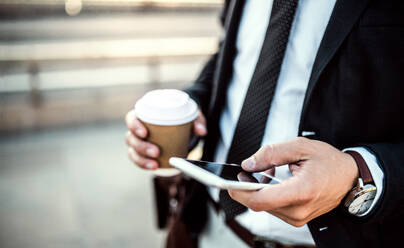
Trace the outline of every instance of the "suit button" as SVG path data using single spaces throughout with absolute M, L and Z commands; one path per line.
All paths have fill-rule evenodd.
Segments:
M 312 131 L 302 131 L 301 134 L 301 136 L 305 137 L 309 136 L 313 136 L 316 135 L 316 132 Z

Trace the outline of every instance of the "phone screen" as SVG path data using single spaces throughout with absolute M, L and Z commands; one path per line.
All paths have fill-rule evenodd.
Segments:
M 253 173 L 244 171 L 240 165 L 232 164 L 224 164 L 220 163 L 185 159 L 189 162 L 199 167 L 200 168 L 210 172 L 224 179 L 233 181 L 257 183 L 266 184 L 270 184 L 279 183 L 281 180 L 273 176 L 267 172 L 261 172 Z M 223 170 L 224 167 L 231 168 L 229 171 L 229 169 Z

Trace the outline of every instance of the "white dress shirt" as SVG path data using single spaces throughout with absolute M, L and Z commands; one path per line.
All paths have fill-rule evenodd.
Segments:
M 262 145 L 282 142 L 297 136 L 299 123 L 304 99 L 313 65 L 318 49 L 336 1 L 301 0 L 297 7 L 275 92 L 272 104 L 270 108 Z M 237 36 L 236 45 L 238 51 L 233 64 L 233 75 L 228 88 L 225 106 L 220 119 L 220 131 L 221 135 L 215 157 L 216 162 L 225 162 L 246 93 L 260 54 L 269 21 L 273 0 L 247 0 L 244 7 Z M 256 235 L 260 236 L 286 244 L 298 244 L 315 245 L 307 225 L 297 228 L 286 223 L 274 216 L 266 212 L 255 212 L 250 209 L 244 213 L 236 217 L 237 221 Z M 208 227 L 201 237 L 200 242 L 201 247 L 246 247 L 246 245 L 236 238 L 223 224 L 223 216 L 217 214 L 211 210 Z M 382 192 L 383 174 L 374 155 L 364 148 L 359 147 L 348 149 L 358 151 L 364 158 L 369 167 L 378 190 L 372 208 Z M 292 176 L 287 166 L 276 167 L 276 177 L 285 178 Z M 218 200 L 218 189 L 210 188 L 212 198 Z M 315 130 L 307 130 L 307 132 L 315 132 Z

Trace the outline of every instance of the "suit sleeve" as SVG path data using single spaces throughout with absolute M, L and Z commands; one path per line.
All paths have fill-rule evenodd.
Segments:
M 387 143 L 365 144 L 363 145 L 372 152 L 376 157 L 384 172 L 383 189 L 382 193 L 373 210 L 370 214 L 363 217 L 362 219 L 365 220 L 382 222 L 385 220 L 390 220 L 395 218 L 404 214 L 404 142 L 399 142 L 395 143 Z
M 208 113 L 207 112 L 210 100 L 213 83 L 213 79 L 216 67 L 217 53 L 212 55 L 208 61 L 203 68 L 200 74 L 192 85 L 184 90 L 186 92 L 190 95 L 190 97 L 196 101 L 198 105 L 201 109 L 204 114 Z
M 384 175 L 381 167 L 380 164 L 374 154 L 367 149 L 363 147 L 355 147 L 351 148 L 347 148 L 342 151 L 344 152 L 349 150 L 358 152 L 362 157 L 366 163 L 371 174 L 375 185 L 377 189 L 377 192 L 373 201 L 369 209 L 364 213 L 360 215 L 358 215 L 362 217 L 367 215 L 371 213 L 374 209 L 376 205 L 380 198 L 381 194 L 383 191 L 383 187 Z
M 202 111 L 205 115 L 207 113 L 212 91 L 214 77 L 218 56 L 222 42 L 220 42 L 218 47 L 218 51 L 210 57 L 204 66 L 199 75 L 192 85 L 184 90 L 186 92 L 195 100 Z M 225 21 L 227 14 L 230 0 L 226 0 L 224 3 L 223 8 L 220 15 L 220 21 L 223 28 Z

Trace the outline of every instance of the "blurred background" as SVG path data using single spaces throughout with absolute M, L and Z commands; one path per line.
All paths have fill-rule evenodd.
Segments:
M 157 229 L 150 173 L 140 170 L 128 161 L 124 137 L 126 130 L 124 119 L 126 112 L 133 107 L 136 100 L 147 91 L 157 88 L 181 88 L 192 83 L 209 55 L 216 50 L 220 29 L 217 17 L 223 0 L 0 0 L 0 247 L 163 247 L 164 232 Z

